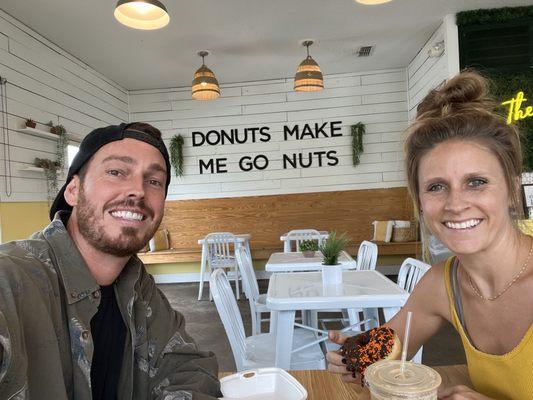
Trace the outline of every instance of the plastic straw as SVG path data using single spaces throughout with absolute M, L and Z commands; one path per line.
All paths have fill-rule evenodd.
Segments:
M 406 362 L 409 339 L 410 327 L 411 322 L 412 312 L 408 311 L 404 334 L 404 344 L 402 349 L 401 362 L 400 373 L 403 374 L 404 372 L 404 367 Z

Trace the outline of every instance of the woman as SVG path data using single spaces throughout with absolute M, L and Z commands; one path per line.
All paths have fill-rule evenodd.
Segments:
M 443 263 L 433 266 L 421 280 L 400 312 L 386 324 L 395 330 L 402 341 L 407 311 L 413 311 L 409 349 L 410 357 L 447 321 L 455 327 L 461 337 L 467 358 L 469 374 L 475 389 L 457 386 L 439 391 L 439 399 L 533 399 L 533 261 L 533 239 L 520 231 L 515 222 L 521 212 L 520 179 L 522 160 L 518 132 L 498 115 L 494 114 L 494 105 L 487 96 L 487 82 L 474 72 L 465 72 L 452 79 L 441 88 L 433 91 L 420 104 L 416 121 L 410 129 L 405 148 L 408 186 L 418 212 L 426 227 L 456 255 Z M 354 380 L 338 352 L 329 352 L 330 371 L 343 374 L 346 380 Z M 342 345 L 346 337 L 331 331 L 330 339 Z

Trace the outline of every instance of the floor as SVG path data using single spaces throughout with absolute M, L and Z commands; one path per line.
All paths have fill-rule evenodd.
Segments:
M 220 371 L 235 371 L 235 364 L 229 343 L 214 303 L 207 300 L 197 301 L 198 283 L 181 283 L 179 284 L 160 284 L 159 287 L 167 297 L 172 307 L 182 313 L 186 319 L 186 330 L 195 340 L 202 350 L 211 350 L 216 354 L 219 364 Z M 424 346 L 423 361 L 425 365 L 445 365 L 465 363 L 465 357 L 459 337 L 451 325 L 446 325 Z M 245 326 L 246 334 L 249 335 L 251 330 L 251 321 L 248 301 L 241 299 L 238 303 Z M 266 292 L 268 280 L 260 280 L 259 284 L 261 293 Z M 204 293 L 204 298 L 207 298 L 207 284 Z

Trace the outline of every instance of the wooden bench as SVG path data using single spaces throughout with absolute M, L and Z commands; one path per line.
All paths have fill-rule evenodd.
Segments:
M 327 231 L 335 231 L 346 234 L 353 244 L 347 249 L 350 254 L 356 254 L 360 242 L 371 238 L 373 234 L 372 221 L 377 220 L 411 220 L 413 214 L 411 201 L 406 188 L 398 188 L 353 190 L 343 191 L 208 199 L 167 201 L 165 205 L 165 213 L 161 226 L 169 231 L 171 250 L 139 254 L 140 258 L 147 264 L 190 262 L 199 262 L 201 258 L 201 248 L 197 243 L 199 239 L 205 237 L 208 233 L 225 231 L 237 234 L 247 233 L 251 234 L 250 246 L 254 260 L 267 259 L 274 251 L 283 251 L 280 235 L 291 230 L 310 228 Z M 378 243 L 380 255 L 399 255 L 412 256 L 420 253 L 420 246 L 418 242 L 406 243 Z
M 139 258 L 147 265 L 154 264 L 179 263 L 190 262 L 201 262 L 201 249 L 199 245 L 197 249 L 173 249 L 154 252 L 138 253 Z M 376 242 L 378 245 L 378 256 L 393 256 L 420 257 L 421 251 L 421 242 L 398 242 L 394 243 Z M 253 260 L 267 260 L 272 253 L 284 251 L 281 245 L 279 248 L 261 249 L 251 249 Z M 348 253 L 356 257 L 358 246 L 351 246 L 347 248 Z

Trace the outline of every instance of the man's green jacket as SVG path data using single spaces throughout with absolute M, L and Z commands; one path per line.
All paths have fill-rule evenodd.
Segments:
M 90 372 L 93 350 L 90 322 L 98 307 L 100 299 L 100 287 L 92 276 L 63 223 L 69 216 L 60 211 L 54 220 L 41 232 L 36 233 L 28 240 L 15 241 L 0 245 L 0 399 L 91 400 Z M 220 396 L 217 363 L 213 353 L 200 351 L 185 330 L 185 320 L 181 314 L 173 310 L 137 257 L 132 256 L 114 284 L 117 301 L 127 330 L 121 374 L 118 389 L 118 400 L 132 399 L 145 400 L 150 399 L 165 400 L 214 399 Z

